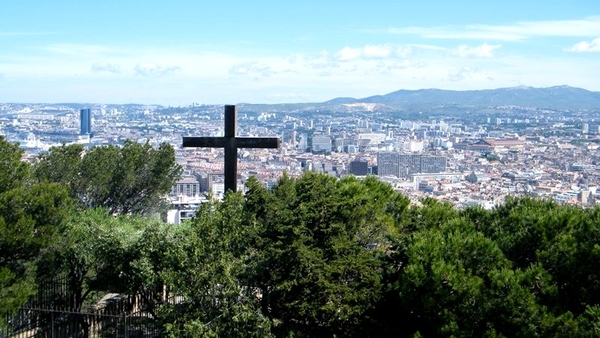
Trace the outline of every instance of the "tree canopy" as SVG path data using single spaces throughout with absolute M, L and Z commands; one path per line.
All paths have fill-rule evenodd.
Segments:
M 65 145 L 51 148 L 49 152 L 40 155 L 34 164 L 33 171 L 34 177 L 41 182 L 45 181 L 59 183 L 69 188 L 70 195 L 79 202 L 80 206 L 88 208 L 105 208 L 115 214 L 149 214 L 161 211 L 165 208 L 164 197 L 172 188 L 181 173 L 181 168 L 175 161 L 174 149 L 167 143 L 160 144 L 158 148 L 154 148 L 147 141 L 144 145 L 127 139 L 122 146 L 111 145 L 103 146 L 96 146 L 87 150 L 80 144 Z
M 22 151 L 0 137 L 0 311 L 13 312 L 45 282 L 59 276 L 68 281 L 68 310 L 74 313 L 94 302 L 92 294 L 111 292 L 139 296 L 141 308 L 158 324 L 161 336 L 170 337 L 439 337 L 597 337 L 600 333 L 600 207 L 580 208 L 532 198 L 507 198 L 506 203 L 491 210 L 474 207 L 462 209 L 428 198 L 415 203 L 374 177 L 337 179 L 323 174 L 305 173 L 301 178 L 282 177 L 273 191 L 265 189 L 254 177 L 248 181 L 246 194 L 228 192 L 223 200 L 203 203 L 193 219 L 175 227 L 145 216 L 157 210 L 153 205 L 172 183 L 160 186 L 158 179 L 172 180 L 179 171 L 169 146 L 154 148 L 131 142 L 121 147 L 103 146 L 88 150 L 76 145 L 58 147 L 39 157 L 32 167 L 21 161 Z
M 36 264 L 42 254 L 56 241 L 60 226 L 70 210 L 71 202 L 66 191 L 59 184 L 43 182 L 37 183 L 30 181 L 30 166 L 21 160 L 23 152 L 16 144 L 11 144 L 0 135 L 0 309 L 2 313 L 15 311 L 31 295 L 35 292 L 36 287 L 35 280 Z

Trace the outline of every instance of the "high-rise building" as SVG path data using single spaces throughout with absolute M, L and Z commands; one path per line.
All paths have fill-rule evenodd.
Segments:
M 92 133 L 92 121 L 91 110 L 88 108 L 84 109 L 80 109 L 80 135 L 91 135 Z
M 427 156 L 419 154 L 403 154 L 395 152 L 380 152 L 378 155 L 378 176 L 395 176 L 401 178 L 409 178 L 411 175 L 419 173 L 440 173 L 445 171 L 447 166 L 447 158 L 444 156 Z
M 446 171 L 447 163 L 447 157 L 443 156 L 421 156 L 421 164 L 420 173 L 441 173 Z
M 312 150 L 315 152 L 331 152 L 332 148 L 332 143 L 331 138 L 330 136 L 322 135 L 314 135 L 312 141 Z
M 395 152 L 378 152 L 377 156 L 378 176 L 394 176 L 398 177 L 399 154 Z
M 368 162 L 364 160 L 358 159 L 356 159 L 351 162 L 350 163 L 349 168 L 349 172 L 354 175 L 360 176 L 364 176 L 368 175 Z
M 421 172 L 421 154 L 399 154 L 399 158 L 398 162 L 399 164 L 398 169 L 398 173 L 397 177 L 404 178 L 409 178 L 413 174 Z

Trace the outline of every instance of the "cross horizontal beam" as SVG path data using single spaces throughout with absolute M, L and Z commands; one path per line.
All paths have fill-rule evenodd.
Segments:
M 183 137 L 183 147 L 198 147 L 221 148 L 229 147 L 242 148 L 280 148 L 280 138 L 260 138 L 238 137 Z

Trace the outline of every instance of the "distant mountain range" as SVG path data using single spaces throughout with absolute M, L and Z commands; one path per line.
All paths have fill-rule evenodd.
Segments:
M 339 104 L 374 103 L 390 106 L 435 105 L 485 106 L 520 106 L 555 109 L 600 109 L 600 92 L 594 92 L 579 88 L 564 86 L 557 86 L 545 88 L 537 88 L 521 86 L 517 87 L 488 90 L 451 91 L 438 89 L 400 90 L 387 94 L 368 97 L 360 99 L 348 98 L 336 98 L 326 103 Z
M 451 106 L 458 107 L 473 107 L 477 108 L 507 106 L 533 107 L 542 109 L 563 110 L 595 110 L 600 111 L 600 92 L 594 92 L 579 88 L 567 86 L 557 86 L 545 88 L 538 88 L 522 86 L 517 87 L 482 90 L 457 91 L 436 89 L 400 90 L 388 94 L 359 98 L 340 97 L 321 103 L 292 104 L 278 105 L 280 109 L 295 110 L 321 109 L 338 111 L 359 110 L 391 110 L 438 109 Z M 244 105 L 248 108 L 266 107 L 276 108 L 271 105 Z

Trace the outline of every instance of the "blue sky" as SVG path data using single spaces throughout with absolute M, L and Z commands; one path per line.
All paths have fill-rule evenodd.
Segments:
M 600 91 L 600 0 L 568 1 L 509 0 L 501 1 L 356 1 L 290 0 L 286 1 L 114 0 L 38 0 L 0 1 L 0 102 L 152 103 L 168 105 L 242 103 L 319 102 L 342 96 L 363 97 L 405 89 L 438 88 L 455 90 L 484 89 L 523 85 L 538 87 L 565 85 Z

